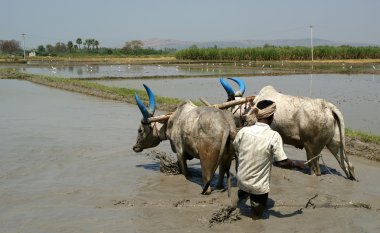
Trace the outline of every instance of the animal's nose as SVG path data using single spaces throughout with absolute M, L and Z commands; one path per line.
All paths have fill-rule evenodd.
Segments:
M 134 151 L 137 152 L 141 152 L 142 150 L 142 148 L 138 145 L 134 145 L 133 148 Z

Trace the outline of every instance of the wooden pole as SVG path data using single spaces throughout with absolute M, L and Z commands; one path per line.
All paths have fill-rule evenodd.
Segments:
M 249 96 L 247 97 L 243 97 L 237 100 L 230 101 L 220 104 L 216 104 L 212 105 L 213 107 L 221 109 L 224 109 L 232 107 L 236 105 L 245 104 L 243 103 L 252 102 L 255 98 L 255 96 Z
M 200 101 L 207 106 L 212 106 L 209 102 L 202 97 L 201 96 Z
M 151 117 L 150 116 L 147 120 L 148 123 L 154 122 L 167 121 L 173 113 L 174 112 L 170 112 L 168 113 L 167 113 L 163 115 Z

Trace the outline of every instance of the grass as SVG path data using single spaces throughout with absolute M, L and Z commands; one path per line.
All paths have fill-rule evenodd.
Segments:
M 355 131 L 351 129 L 347 128 L 346 127 L 345 132 L 346 137 L 355 138 L 359 139 L 361 141 L 374 143 L 378 145 L 380 145 L 380 136 L 376 135 L 372 135 L 361 131 Z

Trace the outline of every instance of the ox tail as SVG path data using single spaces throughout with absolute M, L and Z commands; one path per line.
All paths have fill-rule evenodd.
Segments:
M 229 137 L 229 130 L 225 129 L 227 130 L 224 130 L 222 137 L 221 145 L 216 166 L 215 166 L 213 171 L 211 174 L 213 175 L 210 177 L 213 177 L 215 173 L 217 168 L 221 165 L 221 162 L 223 158 L 224 153 L 226 149 L 227 142 Z M 209 187 L 212 179 L 210 179 L 205 185 L 202 191 L 202 194 L 205 194 Z M 229 172 L 228 170 L 227 178 L 228 179 L 229 179 Z M 230 187 L 228 187 L 228 193 L 230 193 Z M 224 174 L 219 174 L 219 176 L 224 176 Z M 227 179 L 227 185 L 229 184 L 228 180 Z
M 354 172 L 354 167 L 349 161 L 346 153 L 345 146 L 345 128 L 344 119 L 342 114 L 338 108 L 334 105 L 330 103 L 330 105 L 329 106 L 333 114 L 334 118 L 337 122 L 338 128 L 339 126 L 340 147 L 339 152 L 340 160 L 339 162 L 341 166 L 348 178 L 352 180 L 356 180 Z

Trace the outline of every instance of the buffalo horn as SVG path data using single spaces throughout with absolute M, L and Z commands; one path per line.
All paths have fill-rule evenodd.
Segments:
M 145 88 L 149 98 L 149 105 L 148 109 L 146 108 L 138 96 L 136 92 L 135 95 L 135 99 L 138 106 L 143 116 L 144 120 L 146 120 L 150 117 L 153 116 L 155 109 L 155 100 L 153 92 L 150 89 L 147 85 L 143 84 L 144 88 Z
M 224 88 L 227 93 L 228 96 L 231 97 L 229 96 L 234 96 L 234 92 L 230 85 L 226 82 L 225 82 L 223 78 L 220 78 L 220 82 L 221 84 Z
M 233 77 L 234 78 L 227 78 L 231 80 L 232 80 L 236 83 L 237 83 L 239 87 L 239 91 L 235 93 L 235 98 L 236 96 L 240 96 L 240 97 L 244 95 L 245 90 L 245 86 L 244 82 L 241 79 Z
M 149 98 L 149 112 L 153 117 L 155 110 L 155 98 L 153 93 L 147 85 L 143 84 L 144 88 L 145 88 Z

